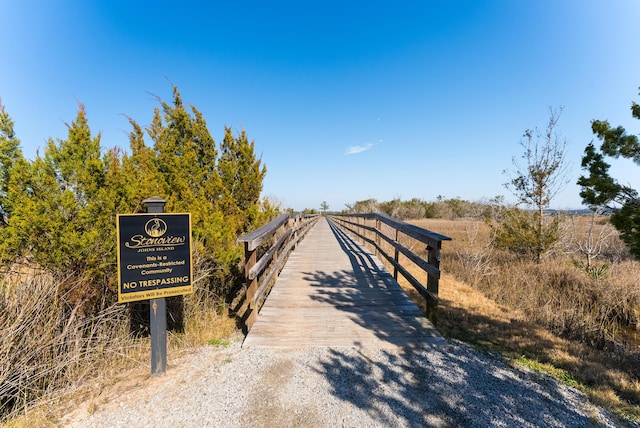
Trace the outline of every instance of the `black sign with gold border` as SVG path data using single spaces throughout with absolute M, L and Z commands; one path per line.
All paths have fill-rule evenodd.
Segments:
M 192 252 L 191 243 L 191 217 L 189 213 L 150 213 L 148 214 L 139 214 L 117 215 L 118 251 L 117 255 L 118 269 L 118 302 L 122 303 L 188 294 L 193 292 Z

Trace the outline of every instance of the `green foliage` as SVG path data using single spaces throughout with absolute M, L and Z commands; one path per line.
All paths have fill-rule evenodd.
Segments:
M 11 200 L 8 196 L 10 186 L 9 181 L 12 169 L 20 167 L 24 168 L 24 160 L 20 148 L 20 141 L 16 136 L 14 130 L 14 123 L 2 105 L 0 105 L 0 223 L 6 225 L 8 216 L 11 214 L 12 206 Z
M 506 249 L 518 255 L 538 261 L 559 240 L 559 227 L 560 223 L 558 217 L 550 219 L 543 219 L 541 223 L 537 217 L 539 212 L 524 211 L 518 208 L 504 208 L 501 213 L 498 223 L 493 225 L 494 235 L 494 244 L 496 247 Z M 543 224 L 542 230 L 538 229 L 539 224 Z
M 575 388 L 584 387 L 574 375 L 564 369 L 556 367 L 550 364 L 545 364 L 533 359 L 527 357 L 523 355 L 515 360 L 515 362 L 521 365 L 537 372 L 546 373 L 559 380 L 565 384 Z
M 599 266 L 589 265 L 586 262 L 574 260 L 572 263 L 575 267 L 583 271 L 588 274 L 592 278 L 598 280 L 606 279 L 610 270 L 610 266 L 607 262 Z
M 589 176 L 580 176 L 577 183 L 582 188 L 580 195 L 584 203 L 594 210 L 606 205 L 615 200 L 621 192 L 622 188 L 608 173 L 610 165 L 604 161 L 604 156 L 601 152 L 597 151 L 593 143 L 589 143 L 585 149 L 585 153 L 582 159 L 581 167 L 589 172 Z
M 620 237 L 628 247 L 631 254 L 636 258 L 640 258 L 640 199 L 635 195 L 629 197 L 620 209 L 615 210 L 609 219 L 611 223 L 620 233 Z
M 227 348 L 230 346 L 231 342 L 227 339 L 214 338 L 210 340 L 206 343 L 217 348 Z
M 505 241 L 518 241 L 509 243 L 506 247 L 521 253 L 525 251 L 519 246 L 529 241 L 533 246 L 527 252 L 535 255 L 536 260 L 540 262 L 543 254 L 558 240 L 557 221 L 546 224 L 544 210 L 550 206 L 551 202 L 558 192 L 566 182 L 566 175 L 565 154 L 567 141 L 559 136 L 556 131 L 561 112 L 551 109 L 548 123 L 545 131 L 533 130 L 526 130 L 520 144 L 524 150 L 522 157 L 524 164 L 520 164 L 514 157 L 513 163 L 516 170 L 511 174 L 511 180 L 504 185 L 518 200 L 518 202 L 536 210 L 536 214 L 530 217 L 531 224 L 525 227 L 522 215 L 517 218 L 511 215 L 504 217 L 507 223 L 503 224 L 502 231 L 511 237 Z
M 116 251 L 116 214 L 145 211 L 143 200 L 151 196 L 160 196 L 167 200 L 166 212 L 191 212 L 195 249 L 206 261 L 213 278 L 210 290 L 224 299 L 237 278 L 242 251 L 235 241 L 243 232 L 276 216 L 279 208 L 259 198 L 266 169 L 254 155 L 254 142 L 249 142 L 245 131 L 236 137 L 226 128 L 220 156 L 201 113 L 193 106 L 187 111 L 177 88 L 173 87 L 173 103 L 160 102 L 161 109 L 156 107 L 151 125 L 145 130 L 129 117 L 132 129 L 129 135 L 130 154 L 113 147 L 101 155 L 100 135 L 92 136 L 84 107 L 80 104 L 75 120 L 68 126 L 68 136 L 62 140 L 49 139 L 43 156 L 29 162 L 22 157 L 10 117 L 0 107 L 0 212 L 5 223 L 0 229 L 0 255 L 5 264 L 23 256 L 61 277 L 83 277 L 87 287 L 77 292 L 77 299 L 92 304 L 103 301 L 114 291 Z M 144 143 L 147 136 L 153 144 L 149 147 Z
M 593 120 L 592 125 L 592 131 L 602 143 L 598 151 L 592 142 L 587 145 L 582 160 L 582 168 L 589 173 L 580 177 L 577 183 L 582 187 L 580 194 L 584 203 L 594 210 L 603 208 L 612 211 L 611 222 L 620 233 L 620 237 L 628 246 L 631 254 L 640 259 L 640 198 L 637 190 L 619 183 L 609 175 L 609 165 L 605 160 L 605 156 L 616 158 L 623 157 L 631 160 L 635 163 L 640 165 L 640 141 L 636 135 L 628 134 L 622 126 L 613 128 L 608 121 Z M 634 102 L 631 107 L 632 115 L 635 119 L 640 119 L 640 105 Z
M 379 203 L 379 211 L 395 218 L 408 219 L 418 219 L 427 217 L 427 214 L 433 211 L 430 203 L 421 200 L 417 198 L 414 198 L 408 201 L 402 201 L 397 198 L 390 201 Z
M 2 229 L 2 244 L 3 254 L 13 256 L 20 254 L 28 255 L 43 267 L 62 272 L 76 272 L 94 269 L 103 264 L 105 232 L 103 228 L 104 220 L 103 202 L 99 200 L 100 190 L 107 186 L 105 165 L 100 156 L 99 136 L 91 137 L 84 108 L 81 104 L 76 118 L 68 128 L 68 139 L 55 141 L 49 139 L 43 158 L 39 157 L 29 165 L 20 163 L 11 168 L 5 185 L 9 188 L 8 197 L 12 205 L 7 226 Z M 99 251 L 98 255 L 86 253 L 88 248 Z
M 223 210 L 239 218 L 241 231 L 246 232 L 254 228 L 257 224 L 262 223 L 257 203 L 262 189 L 262 182 L 266 174 L 266 168 L 255 156 L 253 141 L 249 142 L 245 131 L 242 131 L 238 137 L 234 137 L 230 128 L 225 126 L 225 135 L 221 147 L 221 154 L 218 169 L 223 191 L 222 201 L 224 205 Z

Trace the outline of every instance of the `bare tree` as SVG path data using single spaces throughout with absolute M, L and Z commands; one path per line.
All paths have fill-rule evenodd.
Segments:
M 570 217 L 570 222 L 571 230 L 568 230 L 567 242 L 568 250 L 573 253 L 578 253 L 586 258 L 586 264 L 585 268 L 587 271 L 593 267 L 593 261 L 607 250 L 611 240 L 616 236 L 618 232 L 611 224 L 607 222 L 598 227 L 597 223 L 597 219 L 601 217 L 603 209 L 594 209 L 591 213 L 590 221 L 586 224 L 578 220 L 574 216 Z M 586 231 L 583 229 L 586 226 Z
M 535 253 L 539 262 L 542 255 L 557 239 L 557 221 L 546 227 L 544 213 L 560 190 L 568 183 L 568 169 L 565 159 L 567 140 L 558 134 L 557 129 L 558 122 L 562 112 L 562 107 L 557 110 L 550 108 L 549 120 L 545 130 L 529 129 L 525 131 L 520 143 L 524 151 L 520 159 L 513 157 L 514 171 L 504 171 L 510 178 L 509 182 L 505 183 L 505 187 L 518 199 L 518 203 L 523 204 L 535 210 L 532 226 L 536 242 Z

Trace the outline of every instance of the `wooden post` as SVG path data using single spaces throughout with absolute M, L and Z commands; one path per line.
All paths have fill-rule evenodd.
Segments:
M 428 263 L 439 271 L 441 242 L 437 242 L 435 248 L 431 245 L 427 245 L 428 259 Z M 433 295 L 437 297 L 439 290 L 439 278 L 431 275 L 427 274 L 427 290 Z M 437 300 L 431 301 L 427 300 L 427 316 L 435 325 L 437 321 L 437 306 L 438 304 Z
M 376 244 L 375 253 L 376 257 L 380 257 L 380 252 L 378 248 L 380 247 L 380 242 L 381 226 L 381 222 L 378 218 L 375 221 L 375 231 L 376 229 L 375 236 L 375 240 Z
M 247 330 L 248 331 L 254 323 L 257 317 L 257 313 L 258 309 L 253 307 L 252 300 L 257 290 L 258 281 L 257 277 L 249 280 L 250 274 L 250 270 L 256 263 L 257 259 L 256 250 L 249 250 L 249 243 L 245 242 L 244 248 L 245 260 L 245 279 L 248 281 L 246 293 L 247 309 L 245 309 L 249 312 L 245 322 Z
M 151 376 L 166 374 L 167 360 L 166 333 L 166 328 L 167 324 L 166 317 L 166 303 L 165 298 L 150 299 L 150 322 L 151 344 Z M 148 213 L 163 213 L 166 201 L 159 197 L 155 196 L 143 201 L 145 203 Z
M 293 226 L 294 230 L 295 230 L 290 239 L 293 240 L 294 244 L 292 248 L 292 252 L 297 246 L 297 239 L 299 232 L 298 227 L 300 223 L 301 225 L 304 219 L 300 216 L 302 215 L 299 214 L 293 218 Z
M 397 281 L 398 279 L 398 271 L 397 267 L 399 262 L 399 251 L 396 245 L 394 252 L 394 258 L 395 262 L 393 275 L 395 280 Z M 398 244 L 399 232 L 399 231 L 396 227 L 395 232 L 395 243 Z

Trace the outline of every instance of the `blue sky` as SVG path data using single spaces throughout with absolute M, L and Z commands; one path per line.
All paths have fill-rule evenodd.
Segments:
M 66 125 L 76 117 L 78 101 L 84 103 L 92 131 L 102 133 L 102 147 L 128 147 L 126 114 L 145 126 L 150 123 L 157 96 L 171 101 L 170 81 L 178 86 L 185 102 L 195 105 L 204 115 L 214 139 L 221 142 L 224 125 L 247 132 L 268 170 L 262 194 L 293 209 L 316 208 L 325 200 L 333 211 L 369 197 L 383 202 L 394 198 L 434 200 L 439 196 L 477 200 L 502 195 L 514 201 L 502 184 L 508 180 L 502 170 L 512 168 L 512 158 L 523 154 L 519 142 L 526 128 L 545 128 L 550 108 L 564 107 L 558 130 L 568 141 L 569 183 L 551 204 L 556 208 L 580 207 L 576 178 L 580 175 L 580 159 L 585 145 L 593 139 L 589 121 L 604 118 L 637 134 L 640 126 L 630 115 L 631 100 L 639 101 L 640 73 L 640 2 L 636 0 L 580 0 L 370 1 L 169 1 L 0 0 L 0 97 L 15 126 L 27 158 L 43 152 L 47 138 L 66 138 Z M 612 172 L 624 182 L 640 188 L 640 167 L 621 160 Z

